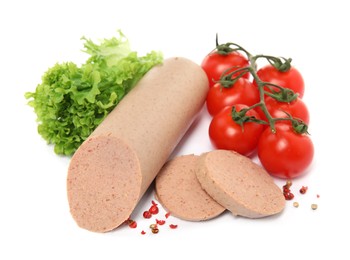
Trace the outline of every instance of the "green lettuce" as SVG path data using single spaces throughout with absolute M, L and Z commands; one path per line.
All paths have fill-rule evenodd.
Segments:
M 48 143 L 53 144 L 55 153 L 65 155 L 72 155 L 81 144 L 115 107 L 121 100 L 153 66 L 162 63 L 163 59 L 161 53 L 153 51 L 140 58 L 136 52 L 130 50 L 130 44 L 124 35 L 119 31 L 119 38 L 104 39 L 98 44 L 84 37 L 84 51 L 90 55 L 84 65 L 78 66 L 74 62 L 57 63 L 46 71 L 42 77 L 42 81 L 36 88 L 35 92 L 25 92 L 25 97 L 29 99 L 28 104 L 33 107 L 37 116 L 38 126 L 38 132 Z

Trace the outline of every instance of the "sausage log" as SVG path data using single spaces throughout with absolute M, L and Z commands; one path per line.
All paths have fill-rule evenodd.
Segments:
M 73 156 L 68 169 L 67 186 L 68 199 L 71 213 L 78 225 L 85 229 L 96 232 L 106 232 L 116 228 L 129 218 L 136 205 L 189 127 L 204 104 L 208 88 L 208 81 L 205 73 L 198 65 L 184 58 L 175 57 L 165 60 L 163 64 L 153 68 L 141 79 L 137 85 L 119 104 L 80 147 Z

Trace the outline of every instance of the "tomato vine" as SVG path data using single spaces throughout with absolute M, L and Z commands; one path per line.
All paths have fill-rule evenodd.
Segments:
M 276 132 L 275 125 L 277 121 L 289 120 L 291 123 L 294 131 L 299 134 L 307 133 L 308 125 L 303 121 L 290 115 L 289 113 L 285 112 L 286 117 L 281 117 L 273 118 L 267 108 L 265 102 L 265 96 L 269 96 L 280 102 L 285 102 L 290 103 L 298 98 L 299 94 L 294 92 L 292 89 L 286 88 L 271 82 L 261 80 L 257 73 L 257 59 L 265 59 L 276 69 L 281 72 L 288 72 L 291 68 L 291 58 L 278 57 L 267 55 L 253 55 L 240 45 L 230 42 L 223 44 L 218 44 L 218 36 L 216 36 L 216 51 L 222 55 L 226 55 L 231 52 L 243 52 L 246 56 L 249 62 L 248 66 L 241 68 L 230 68 L 225 70 L 218 82 L 225 88 L 231 88 L 238 80 L 238 79 L 248 72 L 253 78 L 258 88 L 260 96 L 260 100 L 257 104 L 252 105 L 247 108 L 237 112 L 233 106 L 232 111 L 232 119 L 237 123 L 243 127 L 243 123 L 248 122 L 253 122 L 261 124 L 266 124 L 270 126 L 272 132 Z M 260 107 L 266 117 L 267 121 L 261 120 L 251 116 L 245 116 L 246 112 L 257 107 Z
M 209 89 L 206 100 L 207 111 L 213 117 L 209 126 L 208 132 L 211 143 L 217 149 L 233 150 L 246 156 L 254 156 L 255 150 L 263 167 L 273 176 L 290 179 L 301 175 L 311 165 L 314 153 L 313 143 L 308 134 L 309 113 L 307 107 L 302 100 L 304 92 L 304 83 L 302 75 L 291 63 L 292 59 L 267 55 L 254 55 L 238 44 L 230 42 L 220 45 L 216 36 L 216 48 L 204 57 L 201 66 L 209 79 Z M 266 61 L 270 63 L 258 69 L 259 60 Z

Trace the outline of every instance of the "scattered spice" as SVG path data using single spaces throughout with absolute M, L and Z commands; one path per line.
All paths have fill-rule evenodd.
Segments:
M 137 226 L 137 222 L 133 220 L 129 220 L 129 224 L 128 224 L 130 228 L 136 228 Z
M 179 225 L 171 224 L 168 226 L 172 229 L 176 229 L 178 226 Z
M 143 213 L 143 217 L 147 219 L 151 218 L 152 216 L 151 212 L 149 211 L 144 211 Z
M 284 190 L 289 191 L 291 186 L 292 186 L 292 181 L 291 180 L 287 180 L 285 185 L 283 187 L 283 191 L 286 191 Z
M 165 220 L 160 220 L 156 219 L 156 223 L 159 225 L 164 225 L 165 224 Z
M 155 234 L 159 233 L 159 229 L 156 227 L 157 228 L 152 228 L 152 233 Z
M 156 224 L 151 224 L 150 227 L 153 234 L 155 234 L 159 233 L 158 225 Z
M 283 187 L 283 194 L 286 200 L 292 200 L 294 198 L 294 194 L 291 192 L 290 187 L 292 186 L 292 182 L 291 180 L 287 180 L 285 185 Z
M 307 192 L 308 188 L 307 186 L 302 186 L 302 189 L 301 187 L 299 191 L 301 194 L 305 194 Z
M 131 228 L 136 228 L 137 226 L 137 222 L 131 219 L 130 220 L 130 216 L 124 223 L 126 224 Z
M 159 213 L 159 209 L 158 206 L 153 204 L 150 208 L 149 211 L 152 215 L 158 214 Z
M 152 224 L 148 227 L 152 228 L 150 229 L 157 228 L 157 224 Z
M 291 192 L 286 192 L 288 193 L 284 193 L 284 196 L 286 200 L 292 200 L 294 198 L 294 194 Z
M 287 180 L 285 184 L 282 188 L 283 192 L 283 194 L 286 200 L 290 200 L 294 199 L 294 195 L 291 190 L 292 182 L 291 180 Z M 308 190 L 308 186 L 302 186 L 299 190 L 300 194 L 306 194 Z M 311 204 L 311 208 L 312 210 L 316 210 L 318 207 L 318 205 L 314 203 L 315 204 Z M 293 207 L 298 208 L 299 206 L 299 202 L 295 201 L 294 203 L 293 201 Z M 320 195 L 318 194 L 315 195 L 317 196 L 315 197 L 320 198 Z
M 159 211 L 158 204 L 153 200 L 152 199 L 150 209 L 143 212 L 143 218 L 148 219 L 152 218 L 152 215 L 155 215 L 159 213 Z M 166 221 L 166 220 L 162 219 L 155 219 L 155 223 L 150 224 L 149 228 L 150 228 L 152 233 L 155 234 L 159 233 L 159 226 L 165 225 Z M 129 227 L 134 229 L 137 228 L 137 222 L 129 217 L 125 222 Z M 172 229 L 175 229 L 179 226 L 175 224 L 171 224 L 168 226 Z M 147 233 L 145 230 L 141 230 L 139 234 L 144 235 Z M 165 217 L 167 220 L 169 216 L 170 216 L 170 212 L 166 212 Z

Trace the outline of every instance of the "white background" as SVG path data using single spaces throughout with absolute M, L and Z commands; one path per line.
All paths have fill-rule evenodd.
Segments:
M 349 259 L 347 254 L 349 245 L 349 168 L 347 164 L 349 153 L 349 131 L 345 124 L 349 117 L 349 27 L 350 21 L 347 1 L 274 1 L 270 0 L 260 1 L 149 1 L 19 1 L 1 1 L 0 8 L 0 116 L 1 151 L 0 162 L 0 259 L 181 259 L 284 259 Z M 311 114 L 310 131 L 315 147 L 315 158 L 312 166 L 305 176 L 294 181 L 293 188 L 300 207 L 296 209 L 288 201 L 285 211 L 278 216 L 256 220 L 252 220 L 236 217 L 226 213 L 214 220 L 198 223 L 181 221 L 170 217 L 168 223 L 178 224 L 176 231 L 163 226 L 157 235 L 151 235 L 147 226 L 152 222 L 141 217 L 142 212 L 149 207 L 153 194 L 149 191 L 133 214 L 139 225 L 137 229 L 131 229 L 126 226 L 105 234 L 92 233 L 79 228 L 70 216 L 66 195 L 66 176 L 69 159 L 55 155 L 52 148 L 37 134 L 35 116 L 24 97 L 25 91 L 34 91 L 44 72 L 56 62 L 71 61 L 79 63 L 86 59 L 80 38 L 84 35 L 95 40 L 116 35 L 117 29 L 121 29 L 131 42 L 132 48 L 142 54 L 152 50 L 162 51 L 165 57 L 184 56 L 198 63 L 215 47 L 215 33 L 219 32 L 220 42 L 232 41 L 240 44 L 255 54 L 268 54 L 293 58 L 293 63 L 303 74 L 306 85 L 304 100 L 307 104 Z M 176 150 L 176 154 L 199 153 L 212 149 L 207 134 L 207 130 L 210 119 L 204 110 L 198 122 Z M 301 197 L 297 191 L 303 184 L 309 187 L 308 193 Z M 317 203 L 319 207 L 315 212 L 310 209 L 311 203 Z M 148 232 L 145 236 L 139 235 L 142 229 Z M 158 217 L 162 218 L 165 213 L 162 209 Z M 285 181 L 276 180 L 281 187 Z

